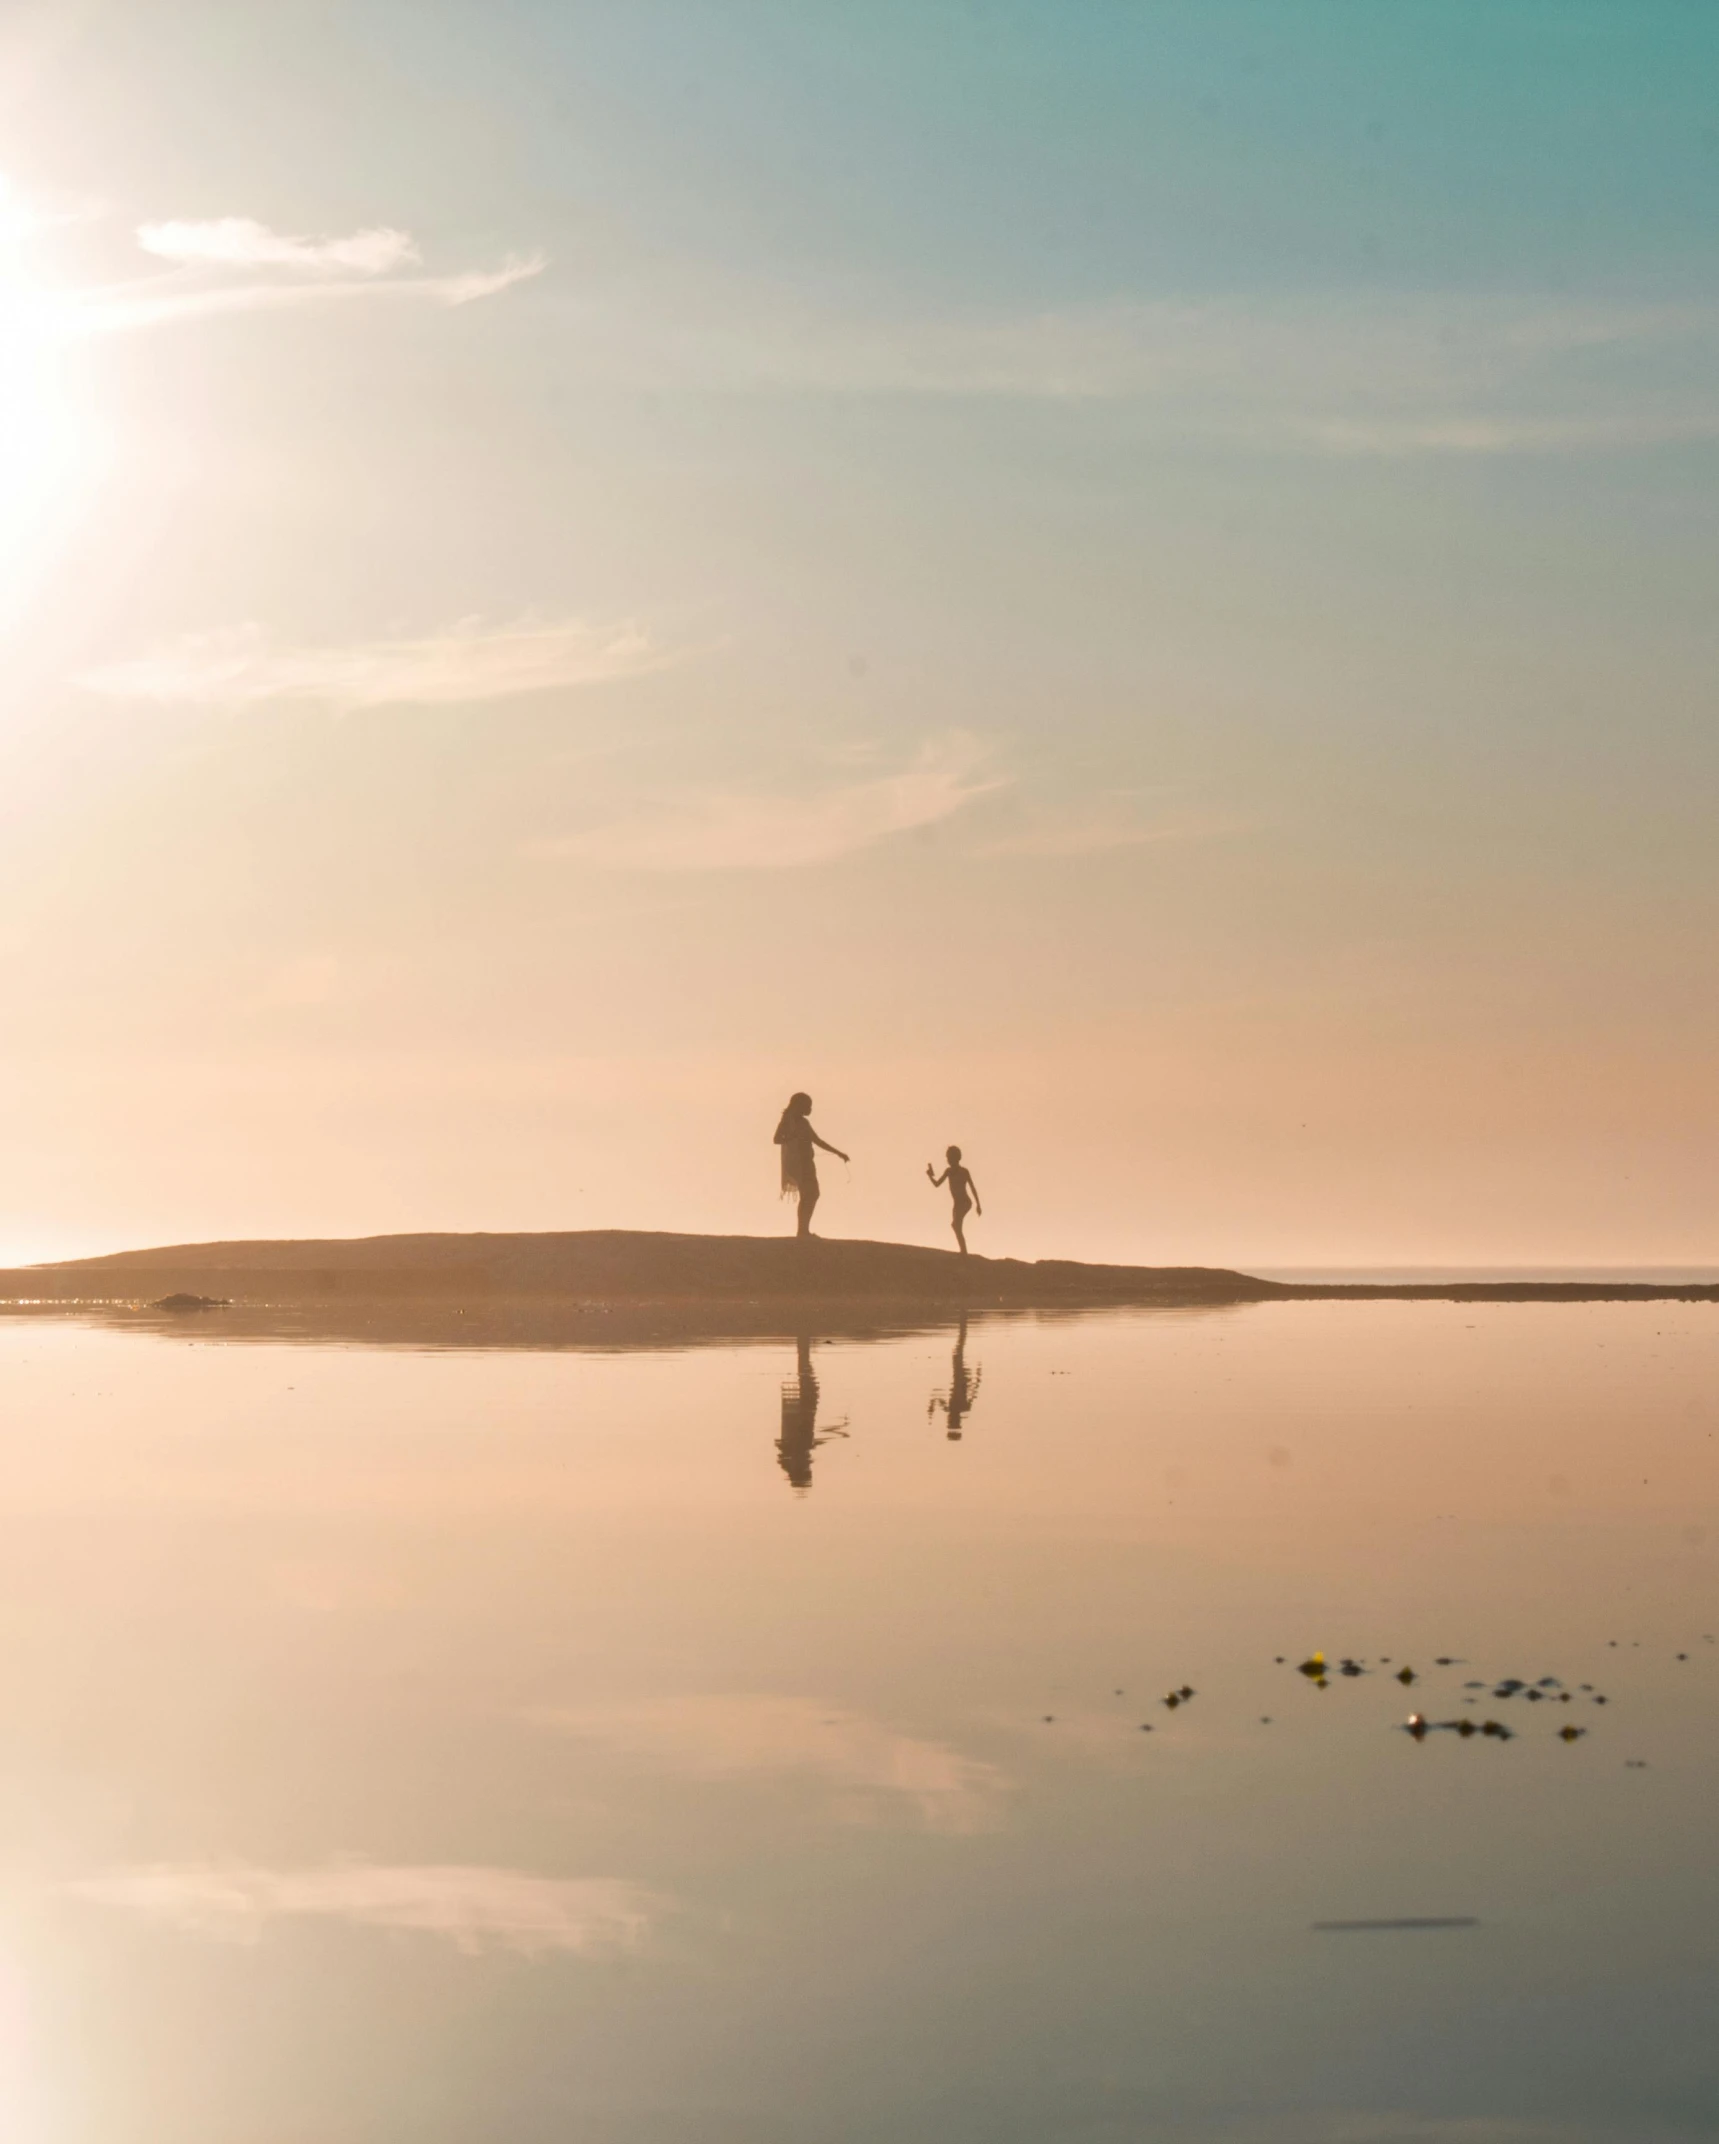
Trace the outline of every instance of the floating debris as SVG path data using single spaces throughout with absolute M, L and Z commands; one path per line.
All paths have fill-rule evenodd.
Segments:
M 1406 1665 L 1397 1671 L 1394 1679 L 1405 1686 L 1411 1685 L 1418 1679 L 1413 1669 Z
M 1423 1715 L 1414 1712 L 1403 1725 L 1405 1732 L 1418 1741 L 1423 1740 L 1430 1732 L 1451 1732 L 1464 1739 L 1480 1736 L 1501 1740 L 1513 1739 L 1512 1731 L 1496 1721 L 1488 1721 L 1478 1726 L 1470 1719 L 1466 1718 L 1439 1722 L 1430 1721 Z
M 1180 1687 L 1178 1694 L 1185 1702 L 1198 1693 L 1190 1686 L 1185 1685 Z
M 1326 1662 L 1322 1652 L 1315 1652 L 1298 1665 L 1297 1672 L 1310 1679 L 1322 1679 L 1326 1673 Z
M 1172 1691 L 1162 1701 L 1165 1706 L 1170 1709 L 1176 1709 L 1183 1701 L 1179 1692 Z
M 1558 1738 L 1567 1743 L 1572 1742 L 1583 1737 L 1587 1731 L 1572 1725 L 1566 1725 L 1558 1731 Z

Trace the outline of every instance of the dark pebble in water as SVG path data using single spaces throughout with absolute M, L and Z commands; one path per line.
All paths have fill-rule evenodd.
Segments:
M 1482 1726 L 1480 1731 L 1483 1735 L 1498 1739 L 1513 1739 L 1513 1732 L 1497 1721 L 1486 1721 Z
M 1047 1715 L 1043 1717 L 1043 1724 L 1050 1724 L 1054 1723 L 1054 1716 Z
M 1603 1705 L 1607 1703 L 1608 1699 L 1602 1694 L 1595 1694 L 1591 1700 L 1592 1704 Z
M 1190 1686 L 1181 1686 L 1177 1694 L 1184 1700 L 1191 1699 L 1196 1693 L 1194 1689 Z
M 1689 1657 L 1687 1653 L 1681 1652 L 1675 1655 L 1676 1660 L 1681 1661 L 1686 1661 Z
M 1644 1760 L 1625 1760 L 1625 1768 L 1632 1769 L 1644 1769 L 1649 1768 Z
M 1567 1725 L 1559 1731 L 1558 1738 L 1566 1742 L 1571 1742 L 1582 1737 L 1587 1731 L 1576 1727 Z
M 1475 1927 L 1481 1924 L 1476 1917 L 1430 1916 L 1390 1919 L 1321 1921 L 1313 1924 L 1314 1930 L 1322 1932 L 1351 1932 L 1406 1931 Z
M 1487 1687 L 1483 1682 L 1476 1680 L 1472 1680 L 1464 1683 L 1463 1688 L 1471 1690 L 1479 1690 Z
M 1141 1723 L 1140 1731 L 1145 1732 L 1153 1732 L 1153 1726 L 1149 1723 Z
M 1438 1656 L 1435 1662 L 1436 1665 L 1445 1666 L 1459 1664 L 1456 1659 L 1450 1656 Z
M 1172 1692 L 1162 1701 L 1167 1708 L 1174 1709 L 1178 1707 L 1182 1701 L 1179 1694 Z
M 1260 1724 L 1273 1724 L 1272 1716 L 1261 1716 Z

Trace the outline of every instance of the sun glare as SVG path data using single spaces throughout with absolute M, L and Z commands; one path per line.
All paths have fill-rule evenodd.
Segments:
M 90 429 L 80 423 L 66 382 L 62 342 L 55 332 L 50 293 L 35 267 L 36 242 L 44 226 L 11 184 L 0 177 L 0 631 L 13 624 L 69 532 L 87 496 L 95 459 Z

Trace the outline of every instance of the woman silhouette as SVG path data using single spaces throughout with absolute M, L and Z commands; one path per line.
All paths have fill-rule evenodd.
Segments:
M 809 1238 L 811 1217 L 820 1196 L 814 1149 L 822 1148 L 846 1162 L 850 1157 L 818 1136 L 810 1123 L 811 1098 L 804 1092 L 793 1094 L 783 1112 L 773 1138 L 781 1150 L 781 1188 L 783 1197 L 793 1192 L 798 1198 L 797 1237 Z

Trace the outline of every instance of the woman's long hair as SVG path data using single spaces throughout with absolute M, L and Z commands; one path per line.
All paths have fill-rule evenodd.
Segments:
M 799 1194 L 801 1188 L 800 1169 L 801 1157 L 808 1151 L 808 1142 L 793 1136 L 792 1127 L 807 1125 L 812 1100 L 808 1095 L 798 1092 L 792 1095 L 781 1116 L 774 1137 L 781 1155 L 780 1193 L 782 1197 Z

